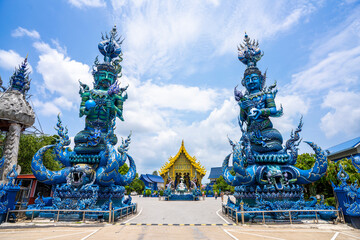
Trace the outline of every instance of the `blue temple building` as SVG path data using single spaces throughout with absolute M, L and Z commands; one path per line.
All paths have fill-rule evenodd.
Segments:
M 210 183 L 216 183 L 216 181 L 222 174 L 222 167 L 213 167 L 212 169 L 211 167 L 210 173 L 208 178 L 210 181 Z
M 360 156 L 360 136 L 356 138 L 352 139 L 334 146 L 326 150 L 328 154 L 327 158 L 331 161 L 335 161 L 335 162 L 344 158 L 348 158 L 358 156 Z
M 153 191 L 158 191 L 159 189 L 164 187 L 164 181 L 162 177 L 160 176 L 153 175 L 149 174 L 141 174 L 139 179 L 144 182 L 146 188 L 150 189 Z
M 210 184 L 212 184 L 216 183 L 216 181 L 222 174 L 222 167 L 212 167 L 210 171 L 210 173 L 208 179 L 210 180 Z M 232 167 L 229 167 L 230 172 L 232 169 Z

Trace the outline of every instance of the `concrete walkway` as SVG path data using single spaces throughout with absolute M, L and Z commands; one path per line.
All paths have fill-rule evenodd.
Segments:
M 360 239 L 360 231 L 343 224 L 335 225 L 330 224 L 292 225 L 269 226 L 263 225 L 254 225 L 222 227 L 218 226 L 139 226 L 114 225 L 103 224 L 102 226 L 90 227 L 83 226 L 63 227 L 45 227 L 39 228 L 35 226 L 32 228 L 0 229 L 0 239 L 5 240 L 12 240 L 17 239 L 30 240 L 41 239 L 45 240 L 49 239 L 66 240 L 104 240 L 108 239 L 127 240 L 131 240 L 135 239 L 142 240 L 195 239 L 214 240 L 218 239 L 223 240 L 240 240 L 244 239 L 251 240 L 259 239 L 268 240 L 268 239 L 277 240 L 356 240 Z
M 38 220 L 33 223 L 21 222 L 23 223 L 7 223 L 0 225 L 0 239 L 5 240 L 21 239 L 25 240 L 40 239 L 47 239 L 70 240 L 68 239 L 91 240 L 121 239 L 128 240 L 137 239 L 141 240 L 184 239 L 211 239 L 230 240 L 251 239 L 294 240 L 343 240 L 347 239 L 354 240 L 360 240 L 360 230 L 352 228 L 351 226 L 344 224 L 301 224 L 287 225 L 283 224 L 279 225 L 250 225 L 226 226 L 227 221 L 233 223 L 221 214 L 221 199 L 208 198 L 204 201 L 190 202 L 177 202 L 159 201 L 158 198 L 148 198 L 134 197 L 133 200 L 139 204 L 138 213 L 113 224 L 88 222 L 87 224 L 79 223 L 59 222 L 55 223 Z M 222 226 L 214 225 L 204 226 L 200 224 L 218 224 Z M 160 224 L 178 224 L 177 226 L 173 225 L 157 225 Z M 127 225 L 129 224 L 140 224 L 138 225 Z
M 224 218 L 220 215 L 221 211 L 221 199 L 217 197 L 217 201 L 213 198 L 205 198 L 205 200 L 195 201 L 161 201 L 157 198 L 152 198 L 134 197 L 133 202 L 138 202 L 138 214 L 124 222 L 131 223 L 162 224 L 225 224 L 230 222 L 228 219 Z

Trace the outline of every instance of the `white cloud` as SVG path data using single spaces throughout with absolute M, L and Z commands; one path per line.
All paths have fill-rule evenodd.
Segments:
M 315 65 L 301 72 L 297 73 L 292 76 L 293 79 L 292 84 L 292 91 L 295 91 L 301 89 L 304 91 L 315 92 L 323 91 L 325 89 L 329 89 L 335 87 L 341 86 L 343 87 L 357 84 L 359 81 L 358 77 L 360 61 L 360 46 L 347 50 L 341 51 L 335 51 L 328 54 L 328 56 L 321 60 Z
M 67 55 L 67 48 L 65 46 L 61 46 L 58 40 L 51 39 L 51 43 L 54 45 L 56 50 L 61 53 L 65 55 Z
M 313 42 L 311 48 L 312 51 L 310 55 L 311 65 L 314 65 L 314 63 L 319 62 L 319 59 L 327 57 L 328 54 L 335 51 L 339 51 L 339 52 L 353 48 L 356 48 L 360 43 L 360 21 L 359 17 L 360 12 L 360 8 L 355 8 L 349 15 L 345 21 L 341 23 L 323 36 Z
M 7 70 L 15 70 L 15 68 L 18 68 L 20 64 L 24 61 L 25 57 L 21 57 L 18 53 L 12 50 L 8 50 L 8 51 L 0 49 L 0 67 Z M 32 72 L 32 68 L 30 63 L 28 61 L 28 67 L 30 72 Z
M 124 77 L 120 78 L 123 86 L 129 84 L 128 92 L 129 98 L 124 104 L 124 114 L 125 122 L 118 121 L 117 126 L 117 135 L 125 137 L 131 130 L 133 134 L 130 154 L 132 154 L 138 166 L 138 172 L 151 172 L 159 169 L 170 156 L 174 156 L 177 152 L 180 146 L 182 138 L 184 139 L 186 147 L 191 155 L 195 155 L 201 162 L 205 166 L 209 168 L 215 165 L 220 165 L 224 157 L 231 149 L 228 144 L 227 135 L 235 139 L 240 138 L 240 132 L 237 126 L 236 118 L 239 111 L 237 104 L 232 98 L 228 99 L 229 94 L 231 97 L 231 91 L 218 89 L 191 87 L 181 85 L 169 84 L 158 85 L 149 81 L 143 84 L 136 79 Z
M 179 146 L 180 139 L 184 139 L 185 143 L 190 154 L 195 156 L 209 171 L 211 167 L 217 166 L 221 166 L 222 162 L 226 155 L 231 152 L 231 147 L 227 138 L 227 136 L 234 141 L 238 141 L 241 137 L 241 133 L 236 120 L 239 113 L 239 108 L 233 97 L 231 97 L 221 102 L 218 107 L 213 110 L 204 120 L 194 121 L 191 125 L 185 126 L 178 126 L 175 128 L 178 134 L 178 141 L 174 143 Z M 176 153 L 170 153 L 175 155 Z
M 271 118 L 275 128 L 279 130 L 283 135 L 287 133 L 296 128 L 301 116 L 306 115 L 310 107 L 310 103 L 309 99 L 305 99 L 305 97 L 293 94 L 291 95 L 287 95 L 283 96 L 279 94 L 276 98 L 276 103 L 278 110 L 282 104 L 284 113 L 282 117 L 278 118 Z
M 35 30 L 33 30 L 31 31 L 21 27 L 18 27 L 18 28 L 12 31 L 11 36 L 16 37 L 20 37 L 27 36 L 31 38 L 38 39 L 40 39 L 40 34 Z
M 77 61 L 71 59 L 56 49 L 51 48 L 49 45 L 43 42 L 37 42 L 33 45 L 40 53 L 39 57 L 39 61 L 36 68 L 38 72 L 42 75 L 46 89 L 53 93 L 57 93 L 61 95 L 64 100 L 72 102 L 77 101 L 79 97 L 78 93 L 79 85 L 78 80 L 80 80 L 84 83 L 91 85 L 92 81 L 92 76 L 90 73 L 90 67 L 87 65 Z
M 232 98 L 221 101 L 216 108 L 207 114 L 204 119 L 194 121 L 188 124 L 180 118 L 176 123 L 168 122 L 166 118 L 167 114 L 161 115 L 162 111 L 154 111 L 155 119 L 159 119 L 162 121 L 155 121 L 156 128 L 146 131 L 141 131 L 140 129 L 132 128 L 133 132 L 133 142 L 129 154 L 133 154 L 139 167 L 138 171 L 151 173 L 154 170 L 158 170 L 170 156 L 174 156 L 179 149 L 182 140 L 184 140 L 186 148 L 190 155 L 194 156 L 208 169 L 214 166 L 220 166 L 224 157 L 232 150 L 227 139 L 227 134 L 233 140 L 238 140 L 240 137 L 240 131 L 235 120 L 239 112 L 236 102 Z M 127 118 L 126 122 L 118 124 L 120 131 L 118 136 L 125 136 L 132 127 L 136 126 L 136 122 L 143 122 L 152 121 L 153 118 L 149 118 L 145 116 L 138 115 L 135 120 Z M 130 104 L 126 107 L 126 115 L 133 110 Z M 128 122 L 133 123 L 131 127 Z
M 216 7 L 220 5 L 220 0 L 207 0 L 208 2 L 212 4 Z
M 271 38 L 280 32 L 285 31 L 298 24 L 300 20 L 315 11 L 316 7 L 310 1 L 295 2 L 279 1 L 275 3 L 266 1 L 255 2 L 241 1 L 228 1 L 224 2 L 214 1 L 131 1 L 115 1 L 111 2 L 114 10 L 114 17 L 118 19 L 120 30 L 126 37 L 124 44 L 126 51 L 124 68 L 128 74 L 141 76 L 147 74 L 170 78 L 174 72 L 181 68 L 182 73 L 187 73 L 196 62 L 208 62 L 212 57 L 235 52 L 237 44 L 242 40 L 245 29 L 253 37 L 258 39 Z M 191 51 L 196 46 L 197 52 Z
M 360 71 L 358 67 L 360 64 L 360 21 L 359 17 L 360 12 L 360 8 L 355 8 L 349 15 L 345 21 L 341 23 L 324 36 L 315 40 L 312 44 L 311 51 L 309 54 L 310 59 L 309 63 L 304 70 L 297 73 L 292 76 L 292 81 L 289 88 L 294 92 L 300 90 L 315 93 L 337 87 L 348 87 L 355 86 L 359 82 L 357 76 L 359 75 Z
M 323 131 L 327 137 L 331 137 L 344 132 L 349 135 L 354 136 L 358 136 L 360 133 L 360 109 L 359 105 L 360 101 L 360 95 L 358 92 L 348 91 L 330 91 L 325 97 L 321 106 L 324 108 L 329 108 L 331 109 L 326 115 L 321 118 L 321 122 L 320 126 Z
M 75 107 L 73 103 L 74 102 L 69 101 L 69 100 L 62 96 L 54 99 L 53 103 L 59 107 L 61 107 L 61 108 L 69 110 Z
M 358 122 L 360 109 L 356 103 L 359 102 L 359 95 L 353 91 L 359 90 L 360 58 L 360 21 L 358 17 L 360 12 L 360 8 L 355 8 L 344 22 L 333 28 L 331 32 L 313 42 L 312 50 L 309 55 L 310 59 L 309 63 L 306 69 L 293 75 L 291 83 L 286 87 L 289 92 L 294 94 L 300 91 L 303 93 L 305 98 L 313 98 L 315 108 L 322 101 L 321 105 L 324 113 L 319 126 L 328 138 L 336 136 L 340 132 L 350 137 L 354 136 L 354 132 L 359 132 Z
M 234 140 L 239 140 L 241 133 L 236 120 L 239 113 L 239 108 L 232 96 L 231 98 L 224 100 L 218 107 L 211 111 L 211 112 L 205 120 L 197 121 L 188 126 L 179 126 L 177 129 L 181 135 L 181 132 L 189 143 L 193 146 L 194 152 L 198 157 L 198 159 L 204 159 L 203 164 L 209 164 L 211 161 L 213 166 L 216 162 L 221 165 L 221 158 L 219 158 L 219 153 L 224 158 L 224 151 L 229 145 L 227 138 L 227 135 Z
M 86 7 L 104 7 L 106 6 L 106 2 L 102 0 L 68 0 L 69 3 L 74 6 L 79 8 Z
M 35 112 L 39 113 L 44 116 L 53 116 L 57 115 L 62 112 L 61 111 L 59 107 L 55 104 L 52 102 L 44 102 L 40 100 L 35 98 L 32 102 L 33 102 L 35 110 Z
M 239 113 L 239 106 L 229 92 L 218 95 L 227 97 L 225 99 L 215 95 L 216 100 L 203 117 L 198 118 L 190 123 L 185 122 L 190 114 L 185 114 L 183 110 L 163 108 L 151 101 L 145 108 L 141 102 L 148 99 L 148 95 L 141 97 L 129 91 L 129 102 L 125 102 L 124 107 L 125 122 L 118 123 L 118 136 L 125 136 L 131 130 L 133 130 L 133 142 L 129 154 L 133 154 L 139 166 L 138 172 L 150 173 L 160 168 L 170 156 L 174 156 L 177 152 L 180 146 L 182 140 L 184 140 L 186 148 L 191 156 L 195 156 L 209 171 L 211 167 L 221 166 L 224 157 L 232 151 L 228 141 L 227 136 L 234 141 L 238 141 L 241 136 L 241 132 L 237 122 L 237 117 Z M 280 94 L 276 99 L 278 108 L 282 102 L 285 113 L 283 117 L 279 118 L 273 118 L 273 122 L 276 128 L 283 134 L 295 129 L 301 116 L 306 114 L 309 109 L 309 100 L 297 95 L 281 96 Z M 180 115 L 180 112 L 184 114 L 184 119 L 180 118 L 176 119 L 177 121 L 173 119 Z M 134 89 L 141 95 L 142 94 L 138 87 Z M 151 84 L 148 91 L 152 93 Z M 213 92 L 223 92 L 218 90 Z M 159 87 L 155 85 L 155 89 Z
M 125 75 L 137 78 L 141 78 L 145 75 L 154 77 L 153 82 L 142 82 L 130 80 L 129 99 L 124 105 L 124 112 L 125 122 L 119 124 L 119 135 L 125 135 L 132 128 L 134 155 L 140 167 L 139 172 L 151 172 L 159 168 L 169 156 L 176 154 L 183 138 L 190 154 L 194 155 L 209 169 L 213 166 L 220 166 L 224 158 L 231 150 L 227 139 L 227 135 L 234 140 L 238 140 L 241 135 L 236 119 L 239 112 L 239 108 L 233 99 L 229 100 L 226 96 L 232 96 L 231 91 L 215 89 L 203 89 L 172 84 L 157 84 L 158 79 L 170 78 L 177 71 L 181 71 L 180 75 L 193 72 L 194 66 L 199 66 L 198 62 L 208 62 L 210 58 L 229 53 L 236 53 L 236 46 L 241 41 L 246 29 L 253 37 L 261 39 L 271 38 L 278 33 L 289 29 L 315 10 L 313 4 L 306 2 L 299 4 L 288 3 L 284 1 L 277 4 L 264 2 L 256 3 L 241 2 L 237 1 L 222 3 L 218 1 L 199 2 L 189 1 L 175 1 L 171 2 L 151 1 L 123 1 L 112 1 L 114 12 L 118 18 L 118 30 L 126 37 L 123 48 L 125 53 L 123 65 Z M 290 110 L 278 125 L 283 130 L 291 131 L 301 114 L 308 112 L 308 103 L 299 96 L 287 96 L 279 99 L 286 108 L 294 106 L 301 107 L 296 110 Z
M 214 89 L 201 89 L 198 87 L 188 87 L 181 85 L 170 84 L 161 86 L 148 82 L 137 88 L 139 100 L 144 103 L 145 108 L 150 106 L 162 108 L 169 108 L 179 110 L 185 110 L 194 111 L 205 112 L 211 109 L 214 105 L 217 98 L 217 94 Z
M 351 4 L 356 2 L 359 0 L 345 0 L 343 1 L 347 4 Z
M 280 33 L 290 29 L 300 22 L 300 20 L 308 16 L 316 10 L 316 3 L 311 1 L 290 2 L 288 1 L 255 1 L 237 1 L 237 4 L 228 5 L 228 12 L 225 12 L 220 18 L 214 18 L 216 22 L 214 31 L 216 35 L 214 37 L 218 54 L 233 53 L 237 46 L 242 40 L 245 31 L 249 34 L 251 38 L 258 39 L 260 43 L 266 39 L 270 40 Z
M 138 1 L 113 1 L 112 6 L 117 18 L 119 32 L 125 36 L 124 48 L 124 76 L 121 80 L 123 85 L 130 84 L 128 91 L 129 98 L 124 105 L 124 114 L 125 122 L 118 122 L 117 129 L 118 136 L 126 136 L 132 129 L 133 141 L 130 150 L 138 166 L 138 172 L 151 172 L 158 169 L 169 157 L 177 153 L 183 138 L 190 154 L 195 155 L 208 170 L 214 166 L 220 166 L 224 158 L 231 150 L 227 138 L 227 134 L 233 140 L 238 140 L 241 135 L 236 118 L 240 111 L 229 90 L 193 87 L 184 85 L 158 83 L 159 79 L 170 78 L 177 70 L 183 74 L 198 70 L 199 62 L 205 63 L 215 57 L 231 53 L 236 55 L 236 45 L 242 40 L 245 29 L 252 38 L 261 40 L 274 38 L 279 33 L 287 31 L 301 22 L 317 9 L 316 3 L 309 1 L 294 2 L 282 1 L 273 2 L 263 1 L 256 2 L 238 1 L 225 2 L 210 0 L 205 2 L 191 1 Z M 326 40 L 327 48 L 320 44 L 326 54 L 320 54 L 317 48 L 313 50 L 319 58 L 306 69 L 293 75 L 293 82 L 299 86 L 285 97 L 279 94 L 276 101 L 279 108 L 281 102 L 284 108 L 284 116 L 273 121 L 276 127 L 283 133 L 296 127 L 301 114 L 305 115 L 310 110 L 310 99 L 308 95 L 320 87 L 324 90 L 341 85 L 334 78 L 343 79 L 349 85 L 356 83 L 355 72 L 342 71 L 341 66 L 356 68 L 358 52 L 357 45 L 352 45 L 342 49 L 334 49 Z M 68 57 L 65 48 L 60 46 L 56 40 L 51 45 L 37 41 L 34 46 L 40 53 L 37 71 L 43 76 L 45 88 L 53 94 L 48 100 L 37 100 L 36 105 L 42 115 L 58 114 L 59 110 L 75 108 L 74 102 L 79 100 L 78 91 L 78 78 L 90 85 L 92 81 L 89 66 Z M 331 106 L 333 115 L 324 119 L 324 128 L 332 128 L 331 118 L 340 119 L 342 109 L 336 104 Z M 106 6 L 104 1 L 89 1 L 68 1 L 76 7 L 93 6 Z M 296 91 L 305 86 L 308 92 L 301 96 Z M 153 77 L 152 81 L 141 81 L 143 75 Z M 335 69 L 326 75 L 322 75 L 329 67 Z M 353 118 L 358 119 L 357 115 L 351 114 Z M 324 104 L 324 108 L 331 107 Z
M 123 85 L 130 85 L 127 91 L 130 98 L 125 103 L 124 109 L 125 124 L 128 128 L 140 131 L 146 133 L 154 133 L 163 130 L 165 126 L 171 128 L 184 121 L 193 114 L 203 113 L 207 113 L 217 105 L 217 101 L 221 100 L 221 96 L 224 90 L 207 89 L 203 89 L 196 87 L 189 87 L 182 85 L 169 84 L 159 85 L 155 84 L 150 81 L 143 84 L 141 84 L 137 79 L 124 77 L 121 80 Z
M 74 103 L 62 96 L 63 97 L 59 97 L 52 99 L 48 101 L 43 101 L 37 98 L 34 99 L 33 102 L 36 112 L 40 113 L 41 115 L 48 116 L 55 116 L 61 113 L 61 109 L 64 110 L 71 110 L 75 108 L 75 107 Z

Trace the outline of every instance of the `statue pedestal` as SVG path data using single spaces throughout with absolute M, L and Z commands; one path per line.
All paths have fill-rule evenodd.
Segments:
M 16 123 L 11 123 L 7 133 L 5 142 L 3 159 L 4 157 L 4 165 L 3 170 L 1 176 L 1 183 L 6 183 L 7 181 L 6 177 L 7 175 L 12 169 L 14 165 L 17 165 L 17 161 L 19 148 L 20 135 L 21 131 L 22 128 L 20 124 Z M 20 172 L 20 168 L 18 165 L 18 175 Z
M 196 196 L 195 199 L 193 194 L 171 194 L 168 199 L 170 201 L 189 201 L 198 200 Z
M 5 221 L 6 216 L 8 209 L 13 210 L 15 209 L 15 201 L 17 192 L 20 190 L 20 186 L 13 185 L 12 183 L 8 183 L 8 184 L 3 185 L 1 189 L 0 187 L 0 191 L 4 191 L 6 193 L 0 197 L 0 225 L 1 223 L 1 222 Z

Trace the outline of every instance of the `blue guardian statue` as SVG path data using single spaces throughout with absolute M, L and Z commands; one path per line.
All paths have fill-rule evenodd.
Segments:
M 98 46 L 100 52 L 104 57 L 104 63 L 99 63 L 97 56 L 93 67 L 94 89 L 80 82 L 80 94 L 81 100 L 79 117 L 85 116 L 85 128 L 74 137 L 75 144 L 74 151 L 69 151 L 67 147 L 70 143 L 67 129 L 63 127 L 60 117 L 58 117 L 57 129 L 59 137 L 58 144 L 42 147 L 33 157 L 31 167 L 36 178 L 40 181 L 53 186 L 53 197 L 51 206 L 45 206 L 49 209 L 81 209 L 108 210 L 111 201 L 113 208 L 117 209 L 127 206 L 136 206 L 131 202 L 131 198 L 125 199 L 125 186 L 131 183 L 136 175 L 136 166 L 134 160 L 128 153 L 131 133 L 116 150 L 115 146 L 118 140 L 114 133 L 116 117 L 123 121 L 123 103 L 127 100 L 126 87 L 120 87 L 117 79 L 121 77 L 121 41 L 117 34 L 116 26 L 109 33 L 104 36 Z M 45 167 L 42 160 L 46 150 L 54 148 L 55 159 L 65 167 L 61 170 L 53 172 Z M 125 164 L 128 159 L 130 168 L 126 174 L 121 174 L 118 169 Z M 38 209 L 44 206 L 36 204 L 28 207 Z
M 274 101 L 277 93 L 276 83 L 266 88 L 266 73 L 262 74 L 257 67 L 257 62 L 262 58 L 263 53 L 259 48 L 258 42 L 251 40 L 246 33 L 244 41 L 238 48 L 239 52 L 238 59 L 247 66 L 241 83 L 245 88 L 244 92 L 240 91 L 235 87 L 234 91 L 235 99 L 240 107 L 239 124 L 242 134 L 239 142 L 235 143 L 230 140 L 233 150 L 225 159 L 223 163 L 223 176 L 226 182 L 235 187 L 235 203 L 229 202 L 228 205 L 240 209 L 240 203 L 244 203 L 245 211 L 264 210 L 279 210 L 290 209 L 294 210 L 307 209 L 325 209 L 330 207 L 317 204 L 313 201 L 308 202 L 304 201 L 302 184 L 312 183 L 320 179 L 325 174 L 327 167 L 327 157 L 320 147 L 311 142 L 305 142 L 312 147 L 316 154 L 316 161 L 313 167 L 308 170 L 298 169 L 295 165 L 297 160 L 298 146 L 301 140 L 299 134 L 303 124 L 301 119 L 296 131 L 291 133 L 291 138 L 283 145 L 283 138 L 279 131 L 274 128 L 270 118 L 282 116 L 283 112 L 282 106 L 278 109 Z M 315 217 L 314 212 L 308 213 L 302 213 L 292 214 L 293 218 L 299 218 L 311 216 Z M 272 213 L 269 217 L 275 219 L 281 219 L 285 217 L 283 213 Z M 233 169 L 235 174 L 231 173 L 228 166 L 231 155 L 233 156 Z M 335 218 L 335 214 L 329 213 L 322 213 L 323 218 L 329 219 Z M 259 215 L 255 213 L 247 215 L 249 219 L 255 219 Z

